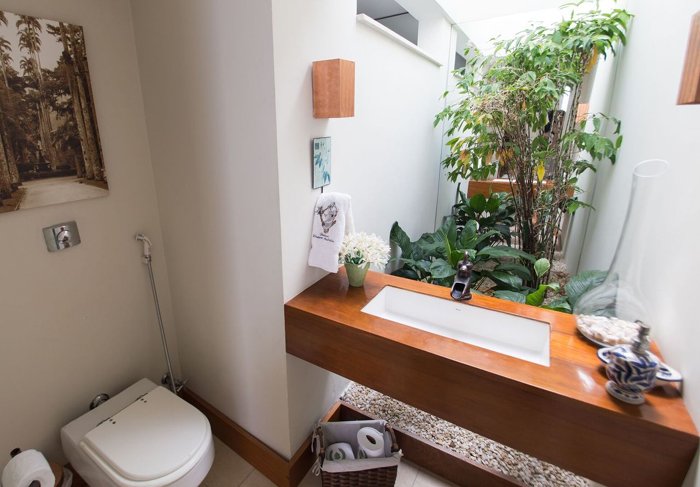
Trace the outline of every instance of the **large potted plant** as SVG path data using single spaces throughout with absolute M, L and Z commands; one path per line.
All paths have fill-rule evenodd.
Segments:
M 594 162 L 605 159 L 615 162 L 616 152 L 622 141 L 619 122 L 603 114 L 579 113 L 579 103 L 585 78 L 599 56 L 615 55 L 615 47 L 626 42 L 625 34 L 631 15 L 624 10 L 616 9 L 609 12 L 595 10 L 574 16 L 549 27 L 532 27 L 510 40 L 497 42 L 493 55 L 483 55 L 475 50 L 466 50 L 467 66 L 456 72 L 459 101 L 447 107 L 437 115 L 435 123 L 446 121 L 449 153 L 443 162 L 452 181 L 462 178 L 485 179 L 502 171 L 509 178 L 515 209 L 515 225 L 518 247 L 538 258 L 552 259 L 563 215 L 567 212 L 572 213 L 585 203 L 578 200 L 578 177 L 589 169 L 595 170 Z

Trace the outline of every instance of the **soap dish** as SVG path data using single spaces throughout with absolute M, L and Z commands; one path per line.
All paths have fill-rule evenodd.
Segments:
M 683 382 L 682 374 L 661 361 L 651 352 L 646 352 L 660 364 L 659 369 L 656 375 L 656 380 L 671 382 Z M 598 357 L 603 363 L 608 364 L 611 360 L 609 356 L 610 352 L 616 347 L 606 347 L 598 349 L 597 353 Z

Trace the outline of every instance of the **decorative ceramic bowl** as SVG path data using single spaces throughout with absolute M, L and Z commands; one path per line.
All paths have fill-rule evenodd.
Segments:
M 650 356 L 659 362 L 659 369 L 656 375 L 656 381 L 677 382 L 682 382 L 683 378 L 681 373 L 660 360 L 657 356 L 650 352 L 647 352 Z M 608 364 L 611 360 L 611 352 L 616 346 L 610 346 L 598 349 L 597 354 L 599 358 L 603 363 Z
M 636 354 L 629 345 L 620 345 L 610 348 L 607 354 L 608 361 L 605 372 L 610 380 L 606 383 L 606 391 L 614 397 L 624 402 L 637 405 L 645 401 L 643 393 L 654 386 L 660 363 L 654 355 L 649 353 Z

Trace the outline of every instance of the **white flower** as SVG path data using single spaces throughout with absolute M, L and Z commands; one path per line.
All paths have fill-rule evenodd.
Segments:
M 344 264 L 349 263 L 361 265 L 367 263 L 381 269 L 387 264 L 390 252 L 390 247 L 381 238 L 374 234 L 368 234 L 361 232 L 346 235 L 343 241 L 339 257 L 339 263 Z

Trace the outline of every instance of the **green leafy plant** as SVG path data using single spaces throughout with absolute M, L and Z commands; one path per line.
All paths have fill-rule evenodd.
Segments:
M 396 221 L 393 225 L 390 234 L 390 242 L 401 249 L 401 257 L 398 259 L 402 266 L 391 274 L 399 276 L 445 286 L 451 286 L 458 262 L 467 254 L 474 265 L 472 273 L 473 288 L 478 289 L 480 283 L 486 276 L 501 286 L 510 287 L 521 286 L 523 281 L 522 272 L 530 272 L 523 262 L 535 262 L 534 257 L 520 250 L 504 245 L 482 247 L 481 244 L 499 233 L 496 229 L 479 233 L 476 221 L 468 220 L 459 232 L 454 218 L 448 217 L 440 228 L 435 233 L 425 233 L 416 241 L 412 241 Z
M 535 289 L 530 288 L 525 285 L 521 285 L 519 289 L 495 290 L 493 294 L 496 297 L 516 302 L 523 303 L 535 306 L 541 306 L 543 303 L 549 290 L 555 291 L 559 291 L 559 285 L 556 283 L 539 284 Z M 548 273 L 551 266 L 550 262 L 544 258 L 540 258 L 534 262 L 533 269 L 538 280 Z
M 564 287 L 565 295 L 557 297 L 547 304 L 544 304 L 546 296 L 548 291 L 559 292 L 561 287 L 556 283 L 540 284 L 536 290 L 528 289 L 522 289 L 518 291 L 508 290 L 498 290 L 493 293 L 495 297 L 521 303 L 532 305 L 567 313 L 571 313 L 574 307 L 582 295 L 588 291 L 602 284 L 607 274 L 605 271 L 584 271 L 570 278 Z M 537 274 L 544 275 L 544 267 L 549 268 L 549 262 L 544 263 L 545 259 L 539 259 L 535 264 L 535 269 L 540 268 Z
M 479 235 L 495 229 L 498 233 L 494 234 L 487 240 L 480 243 L 480 248 L 499 243 L 499 242 L 511 246 L 511 228 L 514 223 L 515 208 L 511 195 L 505 192 L 491 193 L 488 197 L 482 194 L 477 194 L 469 198 L 458 186 L 457 193 L 458 202 L 451 209 L 459 232 L 470 221 L 476 221 Z
M 565 295 L 554 300 L 545 307 L 555 310 L 571 313 L 582 295 L 592 289 L 601 285 L 607 276 L 607 271 L 592 270 L 590 271 L 584 271 L 570 278 L 565 287 Z
M 617 151 L 621 145 L 620 122 L 603 114 L 585 114 L 577 116 L 584 79 L 597 57 L 615 53 L 616 45 L 627 42 L 625 34 L 631 15 L 624 10 L 616 9 L 610 12 L 592 11 L 566 19 L 551 27 L 531 27 L 510 40 L 497 42 L 494 54 L 486 56 L 475 50 L 466 52 L 467 66 L 457 72 L 460 101 L 446 108 L 436 116 L 435 124 L 446 121 L 450 153 L 443 161 L 451 179 L 466 178 L 485 179 L 497 173 L 499 166 L 509 176 L 515 209 L 515 224 L 520 248 L 529 254 L 552 260 L 563 216 L 567 212 L 572 213 L 585 204 L 578 199 L 578 179 L 586 170 L 595 170 L 594 162 L 609 158 L 614 164 Z

